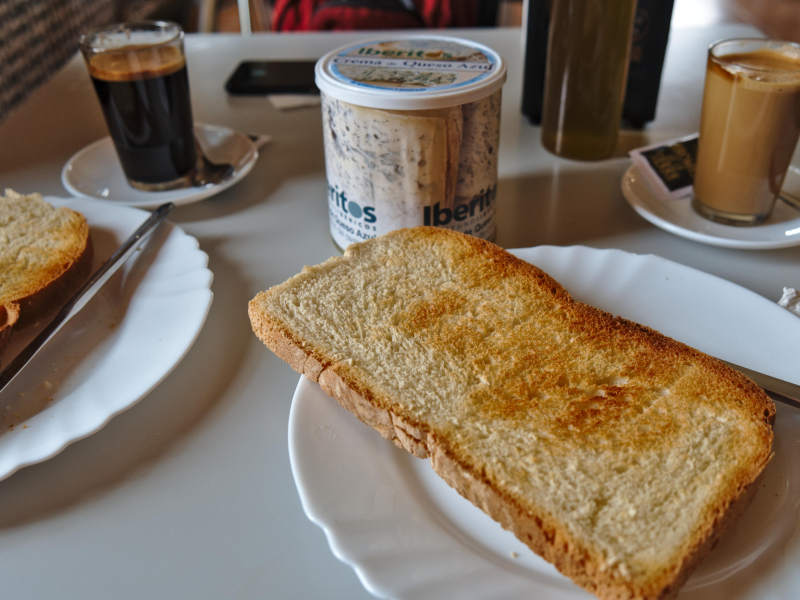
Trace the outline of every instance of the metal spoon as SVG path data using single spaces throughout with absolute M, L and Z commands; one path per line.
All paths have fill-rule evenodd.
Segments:
M 796 196 L 783 191 L 779 196 L 780 199 L 790 206 L 800 211 L 800 199 Z
M 197 165 L 191 181 L 192 187 L 203 187 L 218 184 L 232 176 L 236 170 L 231 163 L 216 163 L 209 160 L 206 156 L 196 138 L 195 143 L 197 157 Z

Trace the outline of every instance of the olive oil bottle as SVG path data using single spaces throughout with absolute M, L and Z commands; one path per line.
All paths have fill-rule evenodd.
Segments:
M 542 143 L 551 152 L 561 157 L 579 160 L 599 160 L 613 155 L 620 125 L 631 42 L 631 36 L 636 0 L 551 0 L 550 21 L 542 121 Z

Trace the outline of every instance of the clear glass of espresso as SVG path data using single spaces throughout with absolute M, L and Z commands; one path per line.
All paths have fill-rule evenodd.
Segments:
M 197 157 L 183 40 L 184 35 L 179 25 L 169 22 L 143 22 L 118 25 L 82 36 L 80 46 L 126 178 L 132 187 L 146 191 L 160 191 L 190 186 L 197 163 Z
M 709 49 L 692 204 L 697 213 L 711 220 L 731 225 L 749 226 L 761 223 L 769 217 L 779 194 L 800 134 L 800 44 L 762 39 L 732 39 L 716 43 Z

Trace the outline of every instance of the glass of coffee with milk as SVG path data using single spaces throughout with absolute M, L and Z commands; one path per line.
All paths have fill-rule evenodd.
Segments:
M 196 150 L 187 71 L 183 43 L 184 34 L 179 25 L 169 22 L 143 22 L 118 25 L 81 36 L 80 47 L 85 60 L 126 178 L 132 187 L 145 191 L 161 191 L 189 186 L 197 164 L 198 155 Z
M 692 203 L 695 212 L 719 223 L 743 226 L 757 225 L 769 218 L 778 196 L 800 135 L 800 44 L 763 39 L 732 39 L 716 43 L 709 48 Z

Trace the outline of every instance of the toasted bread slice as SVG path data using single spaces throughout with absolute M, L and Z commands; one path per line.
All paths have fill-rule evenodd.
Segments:
M 34 323 L 62 305 L 88 276 L 92 266 L 93 251 L 88 225 L 82 214 L 66 208 L 56 208 L 45 202 L 39 194 L 26 196 L 6 189 L 6 195 L 0 198 L 0 357 L 5 349 L 13 331 Z
M 604 599 L 661 599 L 673 597 L 722 532 L 746 506 L 771 455 L 774 404 L 753 382 L 712 358 L 648 328 L 577 302 L 550 276 L 488 242 L 443 229 L 416 227 L 350 246 L 344 256 L 328 260 L 255 297 L 248 306 L 253 330 L 270 349 L 385 437 L 419 457 L 430 457 L 433 468 L 444 480 L 585 589 Z
M 0 305 L 0 358 L 3 354 L 10 341 L 12 330 L 19 318 L 19 306 L 16 304 L 11 304 L 7 306 Z

